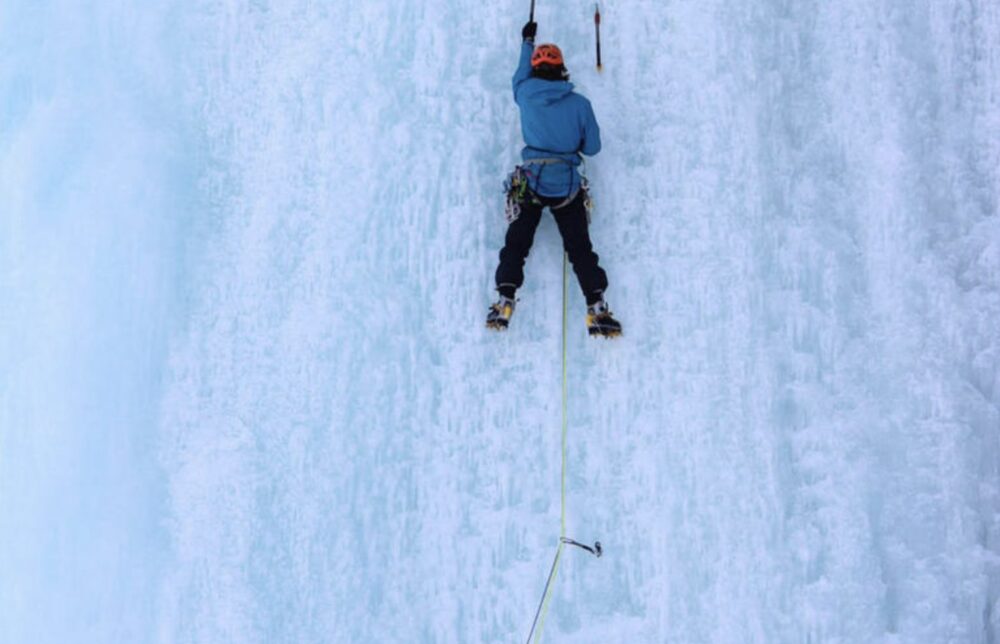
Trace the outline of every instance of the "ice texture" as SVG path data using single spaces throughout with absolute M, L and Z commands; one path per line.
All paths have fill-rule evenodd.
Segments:
M 0 6 L 0 643 L 452 643 L 523 642 L 560 536 L 563 255 L 553 219 L 542 219 L 509 332 L 491 333 L 483 326 L 504 229 L 501 183 L 518 158 L 521 132 L 510 89 L 527 5 L 466 0 L 222 1 L 5 0 Z M 586 337 L 584 299 L 569 276 L 567 535 L 605 546 L 601 560 L 573 548 L 563 556 L 544 633 L 546 643 L 1000 643 L 1000 4 L 992 0 L 698 0 L 635 0 L 602 5 L 603 74 L 594 69 L 593 3 L 538 3 L 539 40 L 559 43 L 578 90 L 591 98 L 605 149 L 587 164 L 597 206 L 591 230 L 626 336 L 610 343 Z

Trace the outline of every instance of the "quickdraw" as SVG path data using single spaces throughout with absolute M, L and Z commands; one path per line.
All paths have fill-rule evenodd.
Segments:
M 510 173 L 504 183 L 504 190 L 506 194 L 505 215 L 505 219 L 509 225 L 518 219 L 521 213 L 523 203 L 528 194 L 529 189 L 528 172 L 521 166 L 516 166 L 513 172 Z
M 585 175 L 581 175 L 581 181 L 580 190 L 583 194 L 584 205 L 587 215 L 588 224 L 590 222 L 592 213 L 594 209 L 594 202 L 589 187 L 589 181 Z
M 590 196 L 590 183 L 585 175 L 580 175 L 580 190 L 583 194 L 583 207 L 587 209 L 587 217 L 589 218 L 594 209 L 594 198 Z

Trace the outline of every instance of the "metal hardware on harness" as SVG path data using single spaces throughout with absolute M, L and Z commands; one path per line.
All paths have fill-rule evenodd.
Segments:
M 509 225 L 520 217 L 524 200 L 528 197 L 529 189 L 528 177 L 533 175 L 524 167 L 534 165 L 544 166 L 563 163 L 572 165 L 565 159 L 554 157 L 526 159 L 522 165 L 518 165 L 508 176 L 504 184 L 504 189 L 506 194 L 505 213 L 505 219 Z M 589 182 L 585 174 L 580 173 L 580 186 L 563 201 L 555 205 L 552 209 L 562 209 L 574 201 L 579 193 L 583 191 L 584 203 L 589 224 L 594 206 L 589 190 Z
M 581 181 L 580 190 L 583 194 L 583 202 L 586 214 L 588 224 L 590 224 L 593 210 L 594 210 L 594 202 L 589 189 L 589 181 L 585 175 L 581 175 Z
M 518 219 L 521 213 L 522 205 L 527 194 L 528 186 L 528 182 L 527 173 L 522 166 L 516 166 L 513 172 L 509 174 L 507 179 L 504 183 L 504 189 L 506 194 L 505 213 L 505 218 L 508 224 L 511 224 Z

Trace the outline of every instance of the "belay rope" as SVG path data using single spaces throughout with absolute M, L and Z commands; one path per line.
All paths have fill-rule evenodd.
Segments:
M 568 287 L 568 257 L 564 252 L 563 259 L 563 301 L 562 324 L 562 414 L 561 437 L 561 501 L 560 534 L 558 546 L 526 644 L 541 640 L 544 624 L 552 594 L 552 583 L 556 578 L 564 546 L 569 545 L 580 548 L 598 557 L 602 557 L 603 551 L 600 541 L 596 541 L 592 547 L 566 537 L 566 486 L 568 422 L 567 351 Z

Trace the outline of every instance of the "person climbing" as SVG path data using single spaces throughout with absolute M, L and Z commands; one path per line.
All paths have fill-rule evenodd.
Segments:
M 509 223 L 495 276 L 499 300 L 490 307 L 486 323 L 488 329 L 505 330 L 515 308 L 515 292 L 524 282 L 523 268 L 544 208 L 548 207 L 556 221 L 567 254 L 587 303 L 586 324 L 590 335 L 608 337 L 621 336 L 622 326 L 613 316 L 604 298 L 608 284 L 607 275 L 599 265 L 588 232 L 588 197 L 585 183 L 578 171 L 582 155 L 596 155 L 601 149 L 599 128 L 589 100 L 574 91 L 560 49 L 554 44 L 533 45 L 538 24 L 530 20 L 522 29 L 522 42 L 519 63 L 512 80 L 514 99 L 519 108 L 523 138 L 522 161 L 508 179 L 507 219 Z

